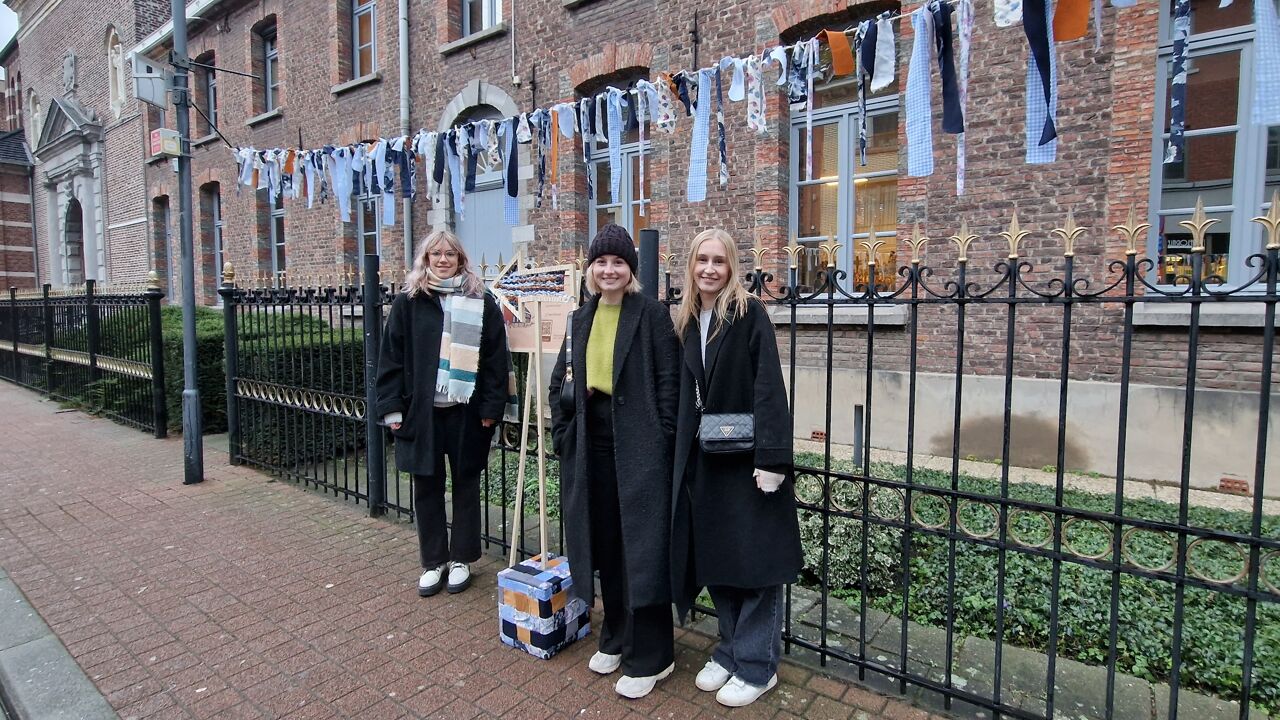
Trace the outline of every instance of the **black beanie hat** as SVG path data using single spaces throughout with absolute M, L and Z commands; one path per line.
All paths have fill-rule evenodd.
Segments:
M 587 265 L 592 264 L 598 258 L 605 255 L 616 255 L 625 261 L 634 275 L 637 271 L 638 261 L 638 255 L 631 237 L 623 227 L 612 223 L 606 225 L 599 230 L 589 245 L 588 252 Z

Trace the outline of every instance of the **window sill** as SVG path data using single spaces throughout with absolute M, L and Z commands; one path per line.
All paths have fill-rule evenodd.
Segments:
M 152 155 L 148 155 L 145 161 L 147 165 L 153 166 L 158 165 L 162 162 L 171 159 L 167 156 L 162 154 L 156 154 Z
M 507 23 L 504 21 L 484 30 L 439 46 L 439 54 L 448 56 L 468 47 L 502 35 L 506 35 L 508 28 Z
M 330 91 L 332 95 L 338 96 L 355 89 L 361 87 L 371 84 L 381 82 L 383 76 L 379 70 L 375 72 L 332 86 Z
M 876 305 L 874 326 L 897 327 L 906 326 L 908 319 L 908 308 L 904 305 L 886 305 Z M 833 325 L 867 325 L 869 314 L 867 305 L 835 306 L 832 318 Z M 825 304 L 818 306 L 798 306 L 795 310 L 796 326 L 826 326 L 828 319 L 827 306 Z M 775 325 L 787 326 L 791 325 L 791 308 L 785 305 L 769 305 L 769 315 Z
M 252 128 L 256 126 L 281 117 L 283 116 L 283 110 L 280 106 L 271 110 L 248 119 L 245 123 L 246 126 Z
M 194 148 L 201 147 L 217 140 L 219 136 L 215 133 L 212 133 L 191 141 L 191 147 Z
M 1265 320 L 1265 304 L 1261 302 L 1220 302 L 1211 300 L 1201 303 L 1199 327 L 1242 328 L 1262 328 Z M 1191 311 L 1190 303 L 1179 301 L 1172 303 L 1160 303 L 1140 302 L 1134 304 L 1133 322 L 1135 327 L 1190 327 Z
M 595 1 L 596 0 L 562 0 L 563 7 L 567 10 L 574 10 L 582 6 L 586 5 Z

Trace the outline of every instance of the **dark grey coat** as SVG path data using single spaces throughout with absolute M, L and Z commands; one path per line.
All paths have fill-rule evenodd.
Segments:
M 398 470 L 417 475 L 432 475 L 434 471 L 433 425 L 435 389 L 444 316 L 439 299 L 424 292 L 412 298 L 401 292 L 393 301 L 381 343 L 376 384 L 377 404 L 373 411 L 377 420 L 392 412 L 403 412 L 402 429 L 391 431 L 395 441 L 395 457 Z M 502 313 L 493 297 L 486 292 L 481 345 L 475 388 L 468 404 L 467 423 L 481 432 L 480 419 L 502 420 L 509 396 L 508 385 L 510 362 Z M 476 449 L 487 453 L 488 441 Z
M 679 365 L 678 346 L 668 309 L 655 299 L 628 293 L 623 300 L 615 343 L 612 407 L 615 438 L 615 457 L 630 608 L 671 603 L 668 566 L 672 444 L 675 431 Z M 579 419 L 585 417 L 587 344 L 599 299 L 597 295 L 573 314 L 572 341 L 576 410 L 572 417 L 562 412 L 558 402 L 567 364 L 563 345 L 550 382 L 554 449 L 561 462 L 561 501 L 567 555 L 570 560 L 574 593 L 589 604 L 594 601 L 593 564 L 591 546 L 587 427 Z
M 752 298 L 742 317 L 731 317 L 708 342 L 704 370 L 698 322 L 690 323 L 683 338 L 680 400 L 674 465 L 671 582 L 677 609 L 682 619 L 704 586 L 719 585 L 741 588 L 763 588 L 795 581 L 802 566 L 802 553 L 791 472 L 793 461 L 793 426 L 772 323 L 763 304 Z M 752 413 L 756 441 L 753 453 L 704 454 L 697 440 L 699 417 L 695 401 L 694 380 L 700 384 L 706 413 Z M 756 467 L 789 475 L 777 491 L 766 494 L 758 488 L 753 476 Z

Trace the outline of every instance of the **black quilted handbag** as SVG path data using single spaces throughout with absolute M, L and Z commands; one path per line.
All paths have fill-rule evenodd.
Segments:
M 751 413 L 738 413 L 702 414 L 703 406 L 699 385 L 695 380 L 695 398 L 700 417 L 698 436 L 701 449 L 706 453 L 721 454 L 749 452 L 754 449 L 754 419 Z

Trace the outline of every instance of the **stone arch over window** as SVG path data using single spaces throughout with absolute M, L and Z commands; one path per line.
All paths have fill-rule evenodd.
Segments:
M 601 51 L 578 62 L 569 68 L 568 73 L 571 84 L 577 90 L 593 85 L 600 79 L 620 75 L 630 76 L 641 74 L 647 77 L 652 61 L 652 48 L 649 44 L 635 43 L 614 43 L 610 42 L 605 44 Z
M 839 25 L 849 25 L 858 20 L 870 18 L 882 11 L 901 8 L 901 3 L 894 0 L 790 0 L 770 10 L 768 14 L 780 41 L 785 44 L 812 37 L 820 30 Z
M 112 26 L 108 26 L 104 42 L 104 51 L 108 68 L 110 106 L 114 118 L 119 119 L 126 104 L 127 90 L 125 66 L 125 53 L 116 29 Z

